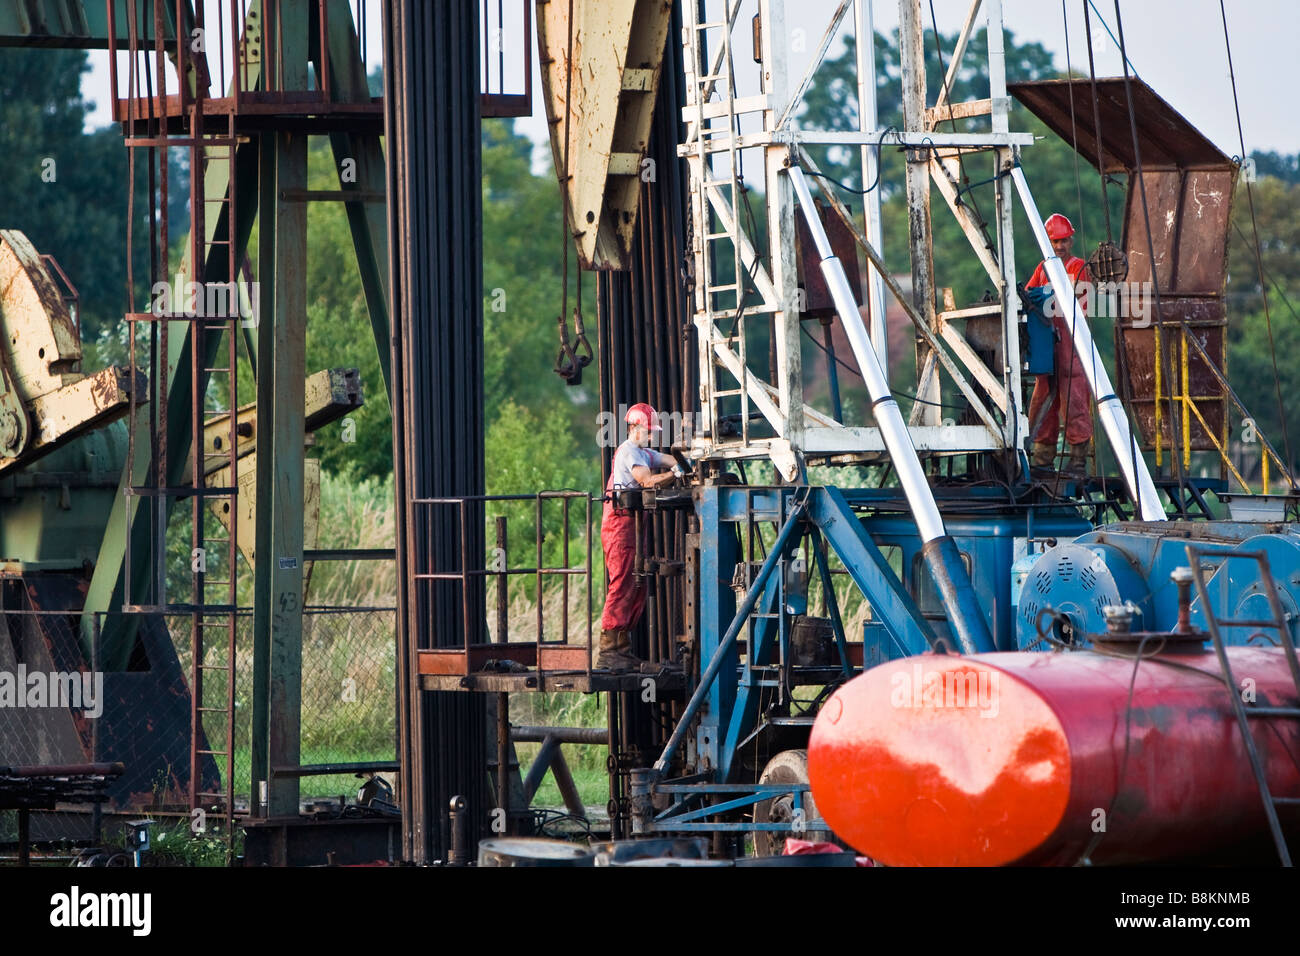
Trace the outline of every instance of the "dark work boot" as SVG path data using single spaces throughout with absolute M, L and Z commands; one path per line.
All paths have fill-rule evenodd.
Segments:
M 1031 467 L 1031 477 L 1049 477 L 1055 474 L 1056 443 L 1033 442 L 1030 461 Z
M 594 668 L 619 673 L 636 670 L 641 666 L 642 661 L 631 653 L 629 632 L 625 630 L 602 630 L 600 640 L 598 656 Z
M 1083 478 L 1088 476 L 1089 455 L 1091 442 L 1087 441 L 1070 445 L 1070 454 L 1066 470 L 1068 474 L 1074 477 Z

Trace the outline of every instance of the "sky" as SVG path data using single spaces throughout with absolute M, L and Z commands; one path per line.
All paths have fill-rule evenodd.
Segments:
M 1120 7 L 1131 68 L 1231 157 L 1242 152 L 1236 124 L 1219 0 L 1123 0 Z M 1291 0 L 1224 0 L 1246 151 L 1300 152 L 1300 112 L 1285 105 L 1292 95 L 1296 42 L 1300 35 L 1300 5 Z M 1003 0 L 1004 22 L 1018 42 L 1037 41 L 1053 53 L 1058 69 L 1065 71 L 1067 53 L 1062 5 L 1044 0 Z M 785 8 L 789 29 L 805 29 L 807 54 L 795 58 L 791 68 L 801 74 L 837 5 L 836 0 L 799 0 Z M 1116 33 L 1115 0 L 1094 0 L 1092 22 L 1098 76 L 1121 75 L 1119 48 L 1100 25 L 1098 15 Z M 502 36 L 507 58 L 506 90 L 518 89 L 523 4 L 533 0 L 503 0 L 506 13 Z M 89 128 L 109 123 L 107 52 L 91 51 L 92 71 L 83 78 L 83 94 L 97 105 L 87 124 Z M 1087 72 L 1087 57 L 1081 0 L 1067 0 L 1070 66 Z M 960 29 L 969 7 L 968 0 L 932 0 L 939 32 L 952 35 Z M 365 5 L 369 22 L 368 63 L 380 63 L 380 0 L 350 0 Z M 886 34 L 898 25 L 898 4 L 889 0 L 874 0 L 873 17 L 876 30 Z M 540 145 L 546 141 L 546 123 L 540 103 L 535 103 L 534 116 L 517 121 L 518 127 Z M 853 15 L 850 9 L 828 54 L 833 56 L 843 49 L 839 37 L 852 32 Z M 748 20 L 757 3 L 747 0 L 741 15 Z M 929 23 L 930 0 L 922 0 L 922 17 Z M 546 167 L 545 153 L 539 148 L 534 164 Z M 535 76 L 534 93 L 541 89 Z M 488 4 L 494 18 L 496 4 Z

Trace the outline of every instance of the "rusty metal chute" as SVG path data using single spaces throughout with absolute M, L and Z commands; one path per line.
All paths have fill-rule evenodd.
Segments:
M 634 232 L 642 175 L 650 172 L 644 165 L 672 4 L 663 0 L 575 0 L 568 2 L 537 0 L 537 14 L 543 96 L 547 114 L 554 164 L 564 188 L 568 223 L 583 268 L 626 269 Z
M 1129 266 L 1125 283 L 1145 289 L 1146 313 L 1117 315 L 1117 340 L 1123 343 L 1125 362 L 1120 371 L 1147 450 L 1157 448 L 1157 464 L 1165 451 L 1180 449 L 1187 465 L 1191 450 L 1226 450 L 1229 396 L 1223 380 L 1226 375 L 1226 312 L 1223 295 L 1226 281 L 1228 232 L 1238 166 L 1143 81 L 1131 77 L 1133 126 L 1123 78 L 1096 80 L 1096 124 L 1094 120 L 1093 84 L 1087 79 L 1042 81 L 1008 84 L 1008 91 L 1104 174 L 1128 173 L 1122 244 Z M 1158 317 L 1149 297 L 1153 273 L 1137 171 L 1140 153 L 1161 307 Z M 1174 423 L 1169 420 L 1170 399 L 1182 409 Z

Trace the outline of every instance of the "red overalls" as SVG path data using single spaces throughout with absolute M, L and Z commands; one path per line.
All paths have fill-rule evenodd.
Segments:
M 1055 372 L 1053 376 L 1037 375 L 1028 415 L 1032 427 L 1042 414 L 1042 419 L 1032 436 L 1033 442 L 1056 445 L 1060 430 L 1062 392 L 1066 393 L 1065 410 L 1066 443 L 1077 445 L 1091 441 L 1093 428 L 1090 390 L 1081 360 L 1074 347 L 1069 318 L 1059 313 L 1054 319 L 1057 336 L 1055 347 Z M 1085 261 L 1077 256 L 1065 261 L 1066 271 L 1075 285 L 1090 281 Z M 1041 262 L 1026 287 L 1042 286 L 1051 284 Z M 1080 305 L 1086 316 L 1087 298 L 1086 293 L 1080 297 Z M 1050 399 L 1050 404 L 1044 415 L 1043 407 Z
M 612 484 L 612 471 L 606 486 L 606 500 L 603 506 L 601 536 L 608 579 L 608 589 L 600 627 L 606 631 L 631 630 L 637 622 L 644 608 L 646 597 L 646 587 L 635 574 L 636 542 L 636 517 L 633 512 L 614 508 Z

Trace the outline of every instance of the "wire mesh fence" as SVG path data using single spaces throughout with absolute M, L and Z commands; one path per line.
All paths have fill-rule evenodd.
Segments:
M 192 617 L 140 615 L 130 667 L 123 671 L 105 671 L 96 667 L 93 636 L 83 647 L 77 617 L 68 613 L 0 613 L 0 766 L 42 766 L 121 761 L 125 772 L 108 789 L 107 811 L 128 812 L 186 808 L 190 788 L 193 705 Z M 303 615 L 302 720 L 301 764 L 396 760 L 395 673 L 395 610 L 390 606 L 338 607 L 308 607 Z M 224 753 L 231 750 L 236 813 L 250 806 L 253 624 L 251 613 L 236 618 L 233 737 L 229 733 L 226 705 L 230 672 L 228 641 L 206 642 L 198 713 L 202 722 L 199 749 L 217 752 L 198 759 L 199 791 L 225 792 L 229 769 Z M 360 782 L 349 776 L 303 776 L 303 797 L 354 794 Z
M 116 618 L 131 621 L 128 664 L 113 669 L 97 628 L 84 637 L 78 608 L 84 603 L 84 583 L 75 575 L 47 575 L 0 585 L 0 685 L 29 672 L 62 675 L 86 691 L 82 699 L 34 707 L 0 706 L 0 767 L 121 761 L 125 772 L 108 787 L 104 811 L 117 814 L 185 817 L 193 790 L 205 795 L 232 793 L 236 815 L 253 808 L 251 752 L 253 699 L 254 617 L 246 606 L 234 613 L 234 640 L 228 640 L 227 615 L 201 613 L 203 658 L 195 668 L 194 614 L 135 614 Z M 397 762 L 395 578 L 390 563 L 373 559 L 316 561 L 302 623 L 301 765 Z M 583 644 L 588 640 L 588 597 L 584 583 L 544 580 L 539 602 L 534 574 L 514 580 L 504 594 L 510 641 L 534 642 L 541 621 L 546 640 Z M 551 506 L 559 516 L 564 503 L 547 501 L 541 513 L 531 501 L 498 503 L 487 517 L 490 536 L 500 509 L 517 508 L 509 555 L 502 556 L 501 568 L 533 567 L 540 545 L 543 566 L 574 567 L 587 561 L 582 508 L 552 521 Z M 581 715 L 568 713 L 569 701 L 531 701 L 524 694 L 511 708 L 516 723 L 603 725 L 604 700 L 585 700 Z M 301 775 L 301 800 L 355 798 L 363 782 L 351 773 Z M 86 839 L 89 806 L 64 807 L 78 822 L 62 825 L 52 817 L 32 830 L 33 839 Z M 574 769 L 592 775 L 590 790 L 597 791 L 605 754 L 583 749 Z M 595 545 L 591 600 L 598 614 L 604 596 L 601 550 Z M 496 639 L 498 593 L 492 588 L 483 626 L 486 639 Z M 0 844 L 13 842 L 16 828 L 12 812 L 0 808 Z M 362 536 L 349 543 L 382 547 L 389 542 Z M 205 796 L 201 805 L 216 807 L 216 796 Z M 580 541 L 564 554 L 566 536 Z M 192 730 L 196 716 L 200 724 L 196 743 Z
M 300 765 L 396 761 L 395 656 L 395 609 L 390 606 L 339 607 L 311 606 L 304 609 L 302 634 L 301 733 Z M 242 613 L 237 620 L 233 738 L 233 776 L 236 813 L 247 811 L 251 805 L 251 724 L 253 704 L 253 617 Z M 225 692 L 224 682 L 204 679 L 202 705 L 213 709 L 204 714 L 204 731 L 212 750 L 225 750 L 226 718 L 220 710 Z M 300 778 L 303 798 L 354 795 L 359 781 L 350 775 L 308 775 Z M 188 674 L 192 657 L 189 618 L 172 618 L 177 655 Z M 205 648 L 205 665 L 229 669 L 228 652 L 218 641 Z M 218 760 L 222 791 L 226 789 L 224 761 Z

